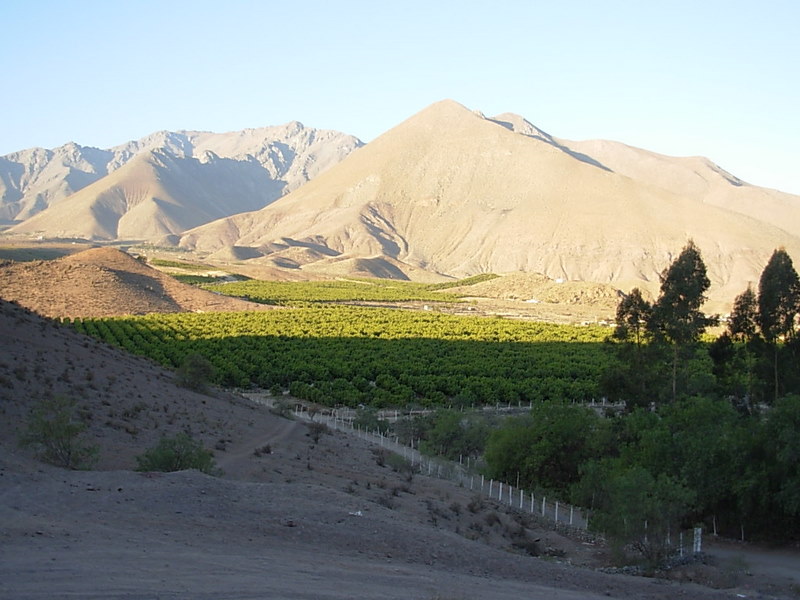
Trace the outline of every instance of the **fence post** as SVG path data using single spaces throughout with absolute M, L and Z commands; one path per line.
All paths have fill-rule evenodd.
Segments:
M 519 497 L 519 509 L 521 510 L 523 507 L 523 491 L 521 488 L 519 491 L 520 496 Z
M 574 506 L 571 505 L 570 507 L 570 511 L 569 524 L 571 527 L 573 524 L 573 518 L 574 510 Z
M 488 495 L 491 500 L 492 495 L 493 481 L 491 478 L 490 483 Z
M 498 501 L 501 502 L 502 502 L 503 494 L 503 482 L 500 482 L 499 485 L 499 494 Z
M 555 507 L 554 520 L 557 524 L 558 520 L 559 502 L 557 501 L 555 503 Z
M 481 493 L 483 493 L 484 483 L 484 475 L 481 475 Z
M 530 511 L 531 515 L 533 513 L 535 509 L 534 502 L 534 495 L 532 491 L 531 494 L 531 502 Z
M 694 535 L 693 552 L 696 554 L 702 551 L 702 527 L 694 527 Z
M 543 496 L 542 503 L 542 514 L 543 518 L 545 516 L 546 506 L 546 496 Z

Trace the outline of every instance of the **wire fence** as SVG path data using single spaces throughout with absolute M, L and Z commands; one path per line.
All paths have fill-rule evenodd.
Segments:
M 413 439 L 409 445 L 401 444 L 396 436 L 388 436 L 379 431 L 368 431 L 355 426 L 349 415 L 340 415 L 335 411 L 331 414 L 311 413 L 299 404 L 295 405 L 294 416 L 299 419 L 323 423 L 333 430 L 346 432 L 354 435 L 367 442 L 395 453 L 405 459 L 417 473 L 454 482 L 464 488 L 497 501 L 515 510 L 539 516 L 551 522 L 556 527 L 572 528 L 583 531 L 588 531 L 588 515 L 585 510 L 546 496 L 529 491 L 498 480 L 487 478 L 470 467 L 470 463 L 456 462 L 422 454 L 414 445 Z
M 323 423 L 333 430 L 344 432 L 400 456 L 407 461 L 416 473 L 449 481 L 480 495 L 496 501 L 512 510 L 533 515 L 549 523 L 555 529 L 565 529 L 594 539 L 589 533 L 589 512 L 585 509 L 562 502 L 545 494 L 527 490 L 503 481 L 487 478 L 477 470 L 475 462 L 471 460 L 455 462 L 439 457 L 432 457 L 421 453 L 412 440 L 409 446 L 399 442 L 398 436 L 385 435 L 382 431 L 370 431 L 353 424 L 357 413 L 351 409 L 336 409 L 324 412 L 310 411 L 300 402 L 294 404 L 293 414 L 296 419 L 312 422 Z M 667 536 L 666 544 L 675 556 L 684 557 L 702 552 L 702 527 L 678 532 L 673 536 Z M 412 414 L 392 410 L 383 412 L 379 417 L 390 421 L 427 412 L 416 411 Z M 263 394 L 244 394 L 254 402 L 269 407 L 274 407 L 273 399 Z M 604 402 L 593 404 L 596 408 L 617 408 Z M 498 409 L 509 411 L 518 408 L 510 405 Z
M 517 414 L 528 414 L 533 408 L 533 402 L 524 403 L 520 401 L 516 403 L 497 403 L 493 405 L 449 406 L 447 408 L 467 413 L 512 415 Z M 402 419 L 418 417 L 436 413 L 439 409 L 430 409 L 417 408 L 413 409 L 380 409 L 375 411 L 375 418 L 392 423 Z M 625 409 L 625 402 L 609 402 L 605 397 L 598 400 L 594 399 L 577 403 L 600 412 L 604 411 L 619 412 Z M 333 409 L 338 418 L 351 421 L 357 417 L 358 409 L 344 407 Z

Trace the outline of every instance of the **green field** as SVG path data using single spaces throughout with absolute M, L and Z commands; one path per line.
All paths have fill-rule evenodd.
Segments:
M 324 404 L 385 406 L 512 403 L 548 400 L 590 400 L 599 396 L 599 380 L 610 359 L 603 343 L 608 329 L 513 321 L 496 318 L 462 317 L 433 312 L 345 306 L 318 305 L 264 312 L 192 314 L 156 314 L 138 317 L 75 320 L 74 328 L 171 367 L 178 367 L 189 354 L 200 353 L 214 363 L 216 383 L 226 386 L 280 387 L 299 397 Z
M 203 286 L 205 289 L 262 303 L 287 306 L 302 306 L 314 304 L 338 302 L 457 302 L 461 300 L 458 295 L 439 291 L 463 282 L 440 284 L 427 284 L 404 281 L 373 279 L 349 279 L 347 280 L 287 282 L 252 280 Z

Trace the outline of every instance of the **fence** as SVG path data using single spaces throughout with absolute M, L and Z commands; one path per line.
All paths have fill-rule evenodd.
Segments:
M 457 411 L 483 414 L 491 413 L 511 415 L 518 414 L 527 414 L 533 409 L 533 402 L 523 403 L 518 401 L 515 405 L 511 403 L 477 406 L 473 405 L 469 407 L 462 406 L 454 407 Z M 400 409 L 380 409 L 374 413 L 377 419 L 393 423 L 401 419 L 427 415 L 435 413 L 439 409 Z M 589 401 L 578 403 L 599 412 L 604 411 L 621 412 L 625 407 L 625 402 L 608 402 L 604 397 L 599 400 L 593 399 Z M 359 409 L 351 408 L 338 408 L 333 410 L 338 418 L 352 421 L 356 416 Z M 450 409 L 454 408 L 451 404 Z
M 372 432 L 353 426 L 355 411 L 350 409 L 333 410 L 324 413 L 310 412 L 299 402 L 294 405 L 294 416 L 302 420 L 323 422 L 332 429 L 349 433 L 375 445 L 393 452 L 406 459 L 418 473 L 451 481 L 469 490 L 505 505 L 511 509 L 531 514 L 552 522 L 554 529 L 567 528 L 583 532 L 588 532 L 589 515 L 585 510 L 539 494 L 515 487 L 508 483 L 487 478 L 465 464 L 422 455 L 412 442 L 409 446 L 399 443 L 397 437 L 392 438 L 377 431 Z M 666 544 L 675 556 L 682 557 L 702 552 L 702 527 L 687 531 L 680 531 L 666 539 Z M 262 393 L 244 393 L 245 397 L 256 403 L 269 407 L 273 406 L 272 398 Z M 398 411 L 383 411 L 381 417 L 391 421 L 408 415 Z M 618 405 L 592 401 L 589 407 L 616 410 Z M 489 407 L 488 410 L 513 410 L 518 407 L 509 406 L 505 407 Z M 414 415 L 427 411 L 414 411 Z
M 295 408 L 294 414 L 296 418 L 310 421 L 315 420 L 324 423 L 334 430 L 343 431 L 356 435 L 361 439 L 398 454 L 408 461 L 418 473 L 452 481 L 465 488 L 506 505 L 512 509 L 536 515 L 552 522 L 555 527 L 573 528 L 584 531 L 588 530 L 588 515 L 584 510 L 543 495 L 539 495 L 504 482 L 486 478 L 463 464 L 423 455 L 414 446 L 414 442 L 407 446 L 398 442 L 397 438 L 384 435 L 380 431 L 371 432 L 353 426 L 353 422 L 349 415 L 340 416 L 335 410 L 330 414 L 310 413 L 299 403 Z M 264 399 L 259 403 L 268 404 Z

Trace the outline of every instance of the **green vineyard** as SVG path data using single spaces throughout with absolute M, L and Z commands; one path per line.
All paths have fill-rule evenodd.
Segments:
M 598 382 L 610 358 L 603 345 L 608 329 L 513 321 L 496 318 L 461 317 L 432 312 L 327 305 L 260 312 L 201 314 L 156 314 L 134 317 L 75 320 L 74 328 L 174 369 L 193 353 L 203 355 L 214 365 L 216 383 L 223 386 L 289 389 L 294 396 L 327 405 L 426 406 L 535 402 L 547 400 L 588 400 L 598 397 Z
M 206 285 L 206 289 L 227 295 L 240 297 L 262 303 L 293 306 L 337 302 L 460 302 L 460 296 L 442 291 L 458 285 L 471 285 L 496 276 L 484 275 L 455 282 L 439 284 L 427 284 L 393 280 L 361 279 L 291 282 L 251 280 L 220 284 Z

